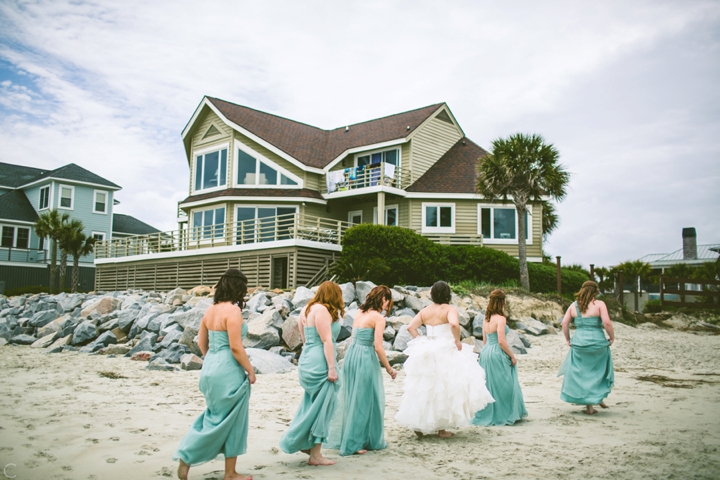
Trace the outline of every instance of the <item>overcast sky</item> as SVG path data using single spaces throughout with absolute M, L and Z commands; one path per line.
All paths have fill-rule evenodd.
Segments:
M 560 151 L 562 163 L 572 174 L 568 197 L 558 206 L 561 225 L 545 245 L 545 252 L 568 263 L 608 265 L 682 247 L 681 228 L 696 227 L 700 245 L 720 242 L 720 1 L 606 1 L 599 2 L 475 1 L 166 1 L 22 1 L 0 1 L 0 161 L 49 169 L 74 162 L 122 186 L 115 212 L 129 214 L 163 230 L 176 229 L 177 202 L 187 196 L 189 172 L 180 133 L 205 94 L 324 128 L 332 128 L 446 101 L 468 137 L 488 150 L 493 139 L 519 132 L 541 134 Z

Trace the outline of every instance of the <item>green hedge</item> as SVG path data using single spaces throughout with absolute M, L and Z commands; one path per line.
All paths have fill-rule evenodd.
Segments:
M 343 238 L 343 247 L 342 258 L 349 262 L 371 258 L 380 258 L 388 268 L 386 272 L 378 274 L 375 278 L 366 278 L 376 284 L 395 285 L 411 285 L 428 286 L 441 279 L 451 283 L 469 281 L 499 285 L 511 280 L 519 280 L 519 265 L 518 260 L 503 252 L 491 248 L 474 246 L 455 246 L 439 245 L 409 229 L 368 224 L 363 224 L 349 228 Z M 554 266 L 528 262 L 531 292 L 548 293 L 556 291 L 556 270 Z M 564 293 L 573 293 L 578 291 L 588 276 L 578 271 L 562 269 L 562 287 Z

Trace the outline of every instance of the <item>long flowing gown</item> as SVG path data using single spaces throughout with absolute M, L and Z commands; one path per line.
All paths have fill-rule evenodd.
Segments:
M 495 401 L 486 388 L 484 369 L 477 363 L 478 355 L 473 352 L 471 346 L 463 344 L 461 351 L 457 349 L 450 324 L 446 324 L 435 326 L 427 325 L 427 336 L 419 336 L 408 343 L 408 347 L 404 352 L 409 356 L 404 365 L 406 376 L 401 404 L 395 418 L 399 424 L 416 431 L 428 434 L 444 429 L 469 425 L 476 412 L 483 409 L 487 404 Z
M 327 379 L 328 367 L 324 353 L 323 344 L 315 327 L 304 327 L 306 341 L 298 365 L 299 382 L 305 392 L 301 403 L 288 429 L 280 439 L 280 447 L 286 454 L 310 449 L 327 438 L 330 422 L 336 410 L 339 382 L 332 382 Z M 340 322 L 333 322 L 331 328 L 331 335 L 333 340 L 334 358 L 336 354 L 335 340 L 341 329 Z M 335 360 L 335 370 L 339 370 Z
M 558 376 L 564 375 L 560 398 L 565 402 L 582 405 L 591 405 L 600 403 L 608 396 L 614 384 L 614 371 L 609 342 L 605 337 L 601 318 L 597 316 L 583 317 L 578 306 L 575 301 L 577 315 L 574 321 L 576 329 L 571 341 L 571 347 L 559 370 Z
M 374 347 L 374 328 L 355 328 L 353 335 L 353 339 L 345 355 L 341 375 L 342 384 L 339 395 L 338 408 L 332 422 L 329 436 L 325 447 L 339 450 L 340 455 L 351 455 L 362 449 L 373 450 L 385 449 L 387 445 L 384 439 L 384 424 L 385 396 L 381 368 Z
M 472 423 L 476 425 L 486 426 L 497 425 L 512 425 L 518 420 L 527 416 L 523 397 L 518 379 L 516 366 L 511 365 L 510 357 L 502 350 L 498 342 L 498 334 L 496 332 L 487 334 L 487 341 L 481 352 L 479 363 L 484 368 L 487 379 L 487 387 L 495 401 L 476 413 Z M 509 333 L 509 328 L 505 325 L 505 334 Z
M 181 460 L 186 464 L 191 466 L 211 461 L 221 454 L 227 458 L 235 457 L 246 453 L 247 444 L 249 406 L 251 387 L 245 370 L 237 361 L 231 351 L 227 332 L 208 330 L 209 349 L 204 359 L 199 381 L 199 388 L 205 398 L 207 408 L 195 421 L 175 452 L 173 460 Z M 242 333 L 243 338 L 247 335 L 247 324 L 243 322 Z

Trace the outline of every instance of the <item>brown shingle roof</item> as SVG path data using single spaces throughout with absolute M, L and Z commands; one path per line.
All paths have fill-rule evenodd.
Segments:
M 306 189 L 274 189 L 270 188 L 266 189 L 230 188 L 228 189 L 190 196 L 181 201 L 180 204 L 227 196 L 238 197 L 246 196 L 257 197 L 269 197 L 273 198 L 290 197 L 315 198 L 323 200 L 322 195 L 317 191 Z
M 452 147 L 416 181 L 406 190 L 410 192 L 437 193 L 476 193 L 478 158 L 487 155 L 486 151 L 465 136 Z
M 322 169 L 347 149 L 404 138 L 414 131 L 419 125 L 444 104 L 435 104 L 414 110 L 356 124 L 350 125 L 347 131 L 345 126 L 330 130 L 324 130 L 305 124 L 211 97 L 206 98 L 229 120 L 261 138 L 308 166 Z

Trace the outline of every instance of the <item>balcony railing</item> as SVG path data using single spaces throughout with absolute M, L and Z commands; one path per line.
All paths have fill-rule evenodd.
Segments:
M 443 234 L 431 235 L 425 234 L 424 237 L 429 239 L 436 243 L 446 245 L 470 245 L 483 246 L 483 239 L 482 235 L 441 235 Z
M 296 213 L 229 223 L 192 227 L 184 229 L 99 242 L 95 245 L 95 259 L 114 258 L 168 252 L 174 252 L 223 246 L 242 245 L 282 240 L 297 239 L 340 245 L 342 237 L 351 224 L 345 222 Z
M 43 250 L 27 249 L 18 248 L 0 247 L 0 261 L 18 262 L 27 263 L 47 263 L 47 251 Z
M 326 180 L 323 193 L 332 193 L 360 189 L 377 186 L 387 186 L 401 189 L 409 185 L 410 181 L 410 173 L 406 172 L 399 166 L 384 162 L 374 164 L 356 167 L 352 167 L 329 172 L 325 175 Z

